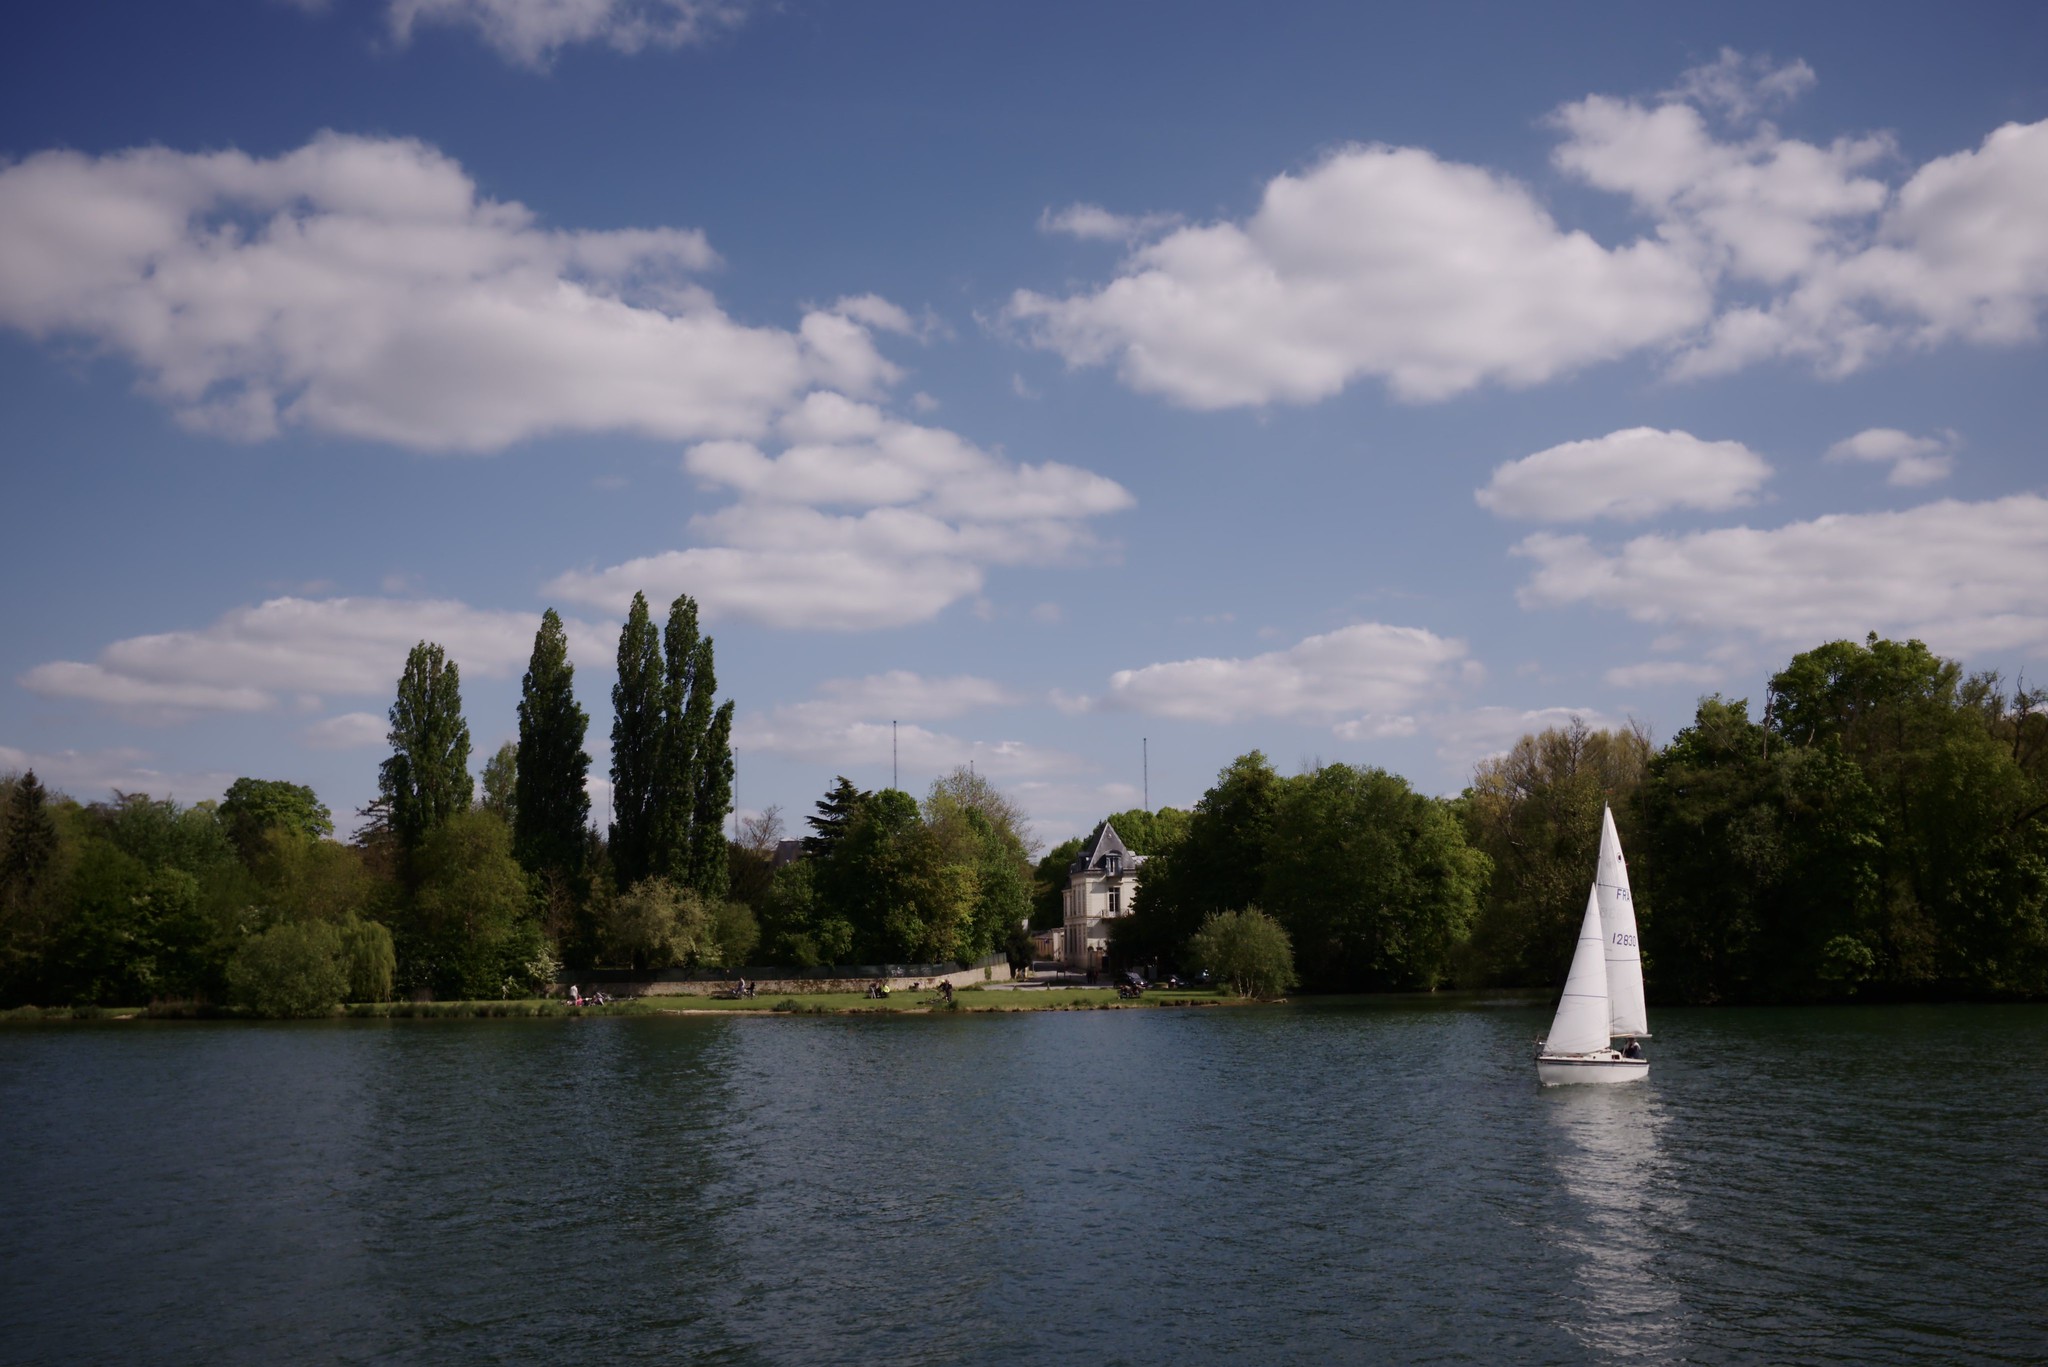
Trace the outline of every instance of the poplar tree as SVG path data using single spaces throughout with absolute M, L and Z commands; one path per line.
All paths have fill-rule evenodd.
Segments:
M 690 874 L 699 751 L 705 742 L 715 681 L 709 641 L 699 636 L 697 603 L 687 595 L 679 595 L 672 604 L 663 637 L 662 713 L 653 828 L 648 870 L 682 886 L 696 886 Z
M 379 793 L 389 806 L 389 827 L 407 853 L 417 850 L 427 835 L 454 814 L 470 809 L 474 784 L 469 771 L 470 735 L 461 712 L 458 668 L 437 644 L 421 641 L 410 651 L 389 716 L 392 753 L 379 768 Z
M 724 896 L 729 886 L 729 846 L 725 833 L 725 820 L 730 813 L 734 766 L 729 742 L 735 703 L 728 701 L 718 706 L 697 757 L 697 788 L 694 801 L 690 856 L 690 883 L 707 896 Z
M 573 666 L 568 657 L 565 629 L 558 614 L 551 608 L 544 613 L 522 685 L 513 808 L 514 851 L 522 866 L 534 873 L 551 869 L 571 873 L 581 870 L 590 806 L 586 785 L 591 758 L 583 749 L 589 720 L 573 693 Z
M 663 686 L 661 648 L 644 593 L 636 593 L 620 636 L 617 659 L 617 680 L 612 691 L 614 718 L 612 736 L 613 819 L 610 826 L 611 857 L 620 889 L 628 888 L 650 874 L 655 797 L 662 734 Z

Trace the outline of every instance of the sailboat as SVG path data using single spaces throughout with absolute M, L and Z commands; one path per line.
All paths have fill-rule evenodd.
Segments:
M 1637 1049 L 1633 1058 L 1613 1047 L 1612 1040 L 1648 1037 L 1640 952 L 1631 889 L 1611 811 L 1605 807 L 1595 879 L 1588 898 L 1571 967 L 1550 1031 L 1537 1054 L 1537 1072 L 1542 1085 L 1630 1082 L 1648 1077 L 1649 1065 Z

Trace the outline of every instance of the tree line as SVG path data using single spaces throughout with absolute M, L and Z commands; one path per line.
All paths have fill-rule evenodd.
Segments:
M 1692 723 L 1659 749 L 1639 727 L 1600 731 L 1577 724 L 1525 736 L 1505 754 L 1483 761 L 1459 797 L 1431 799 L 1385 771 L 1332 763 L 1284 778 L 1257 751 L 1234 760 L 1190 812 L 1124 813 L 1110 819 L 1142 855 L 1132 914 L 1112 925 L 1112 957 L 1122 965 L 1197 966 L 1212 917 L 1256 909 L 1285 932 L 1302 983 L 1313 990 L 1378 991 L 1454 986 L 1557 987 L 1566 972 L 1598 848 L 1601 808 L 1611 804 L 1629 861 L 1652 1000 L 1681 1003 L 2044 996 L 2048 982 L 2048 694 L 1963 670 L 1918 642 L 1871 637 L 1800 653 L 1770 680 L 1759 719 L 1744 699 L 1702 698 Z M 1067 864 L 1085 841 L 1061 844 L 1039 866 L 1033 924 L 1055 925 Z M 1128 837 L 1146 819 L 1146 842 Z
M 86 805 L 47 791 L 32 772 L 0 778 L 0 1005 L 231 1001 L 273 1015 L 401 994 L 493 999 L 545 990 L 562 967 L 971 962 L 993 952 L 1029 957 L 1023 925 L 1058 925 L 1068 866 L 1097 831 L 1048 850 L 1034 870 L 1025 814 L 971 769 L 941 777 L 921 801 L 895 789 L 866 793 L 841 776 L 808 819 L 801 859 L 782 858 L 780 814 L 771 807 L 730 839 L 732 702 L 717 701 L 714 650 L 686 596 L 659 629 L 638 595 L 621 633 L 612 736 L 613 819 L 602 833 L 589 824 L 587 729 L 559 616 L 545 613 L 522 685 L 517 738 L 487 760 L 476 792 L 457 664 L 429 641 L 412 649 L 399 680 L 377 797 L 347 844 L 310 788 L 242 777 L 218 801 L 186 806 L 136 793 Z M 1744 699 L 1701 698 L 1693 722 L 1659 749 L 1641 729 L 1552 728 L 1481 764 L 1459 797 L 1431 798 L 1385 770 L 1330 763 L 1284 777 L 1257 751 L 1233 760 L 1191 810 L 1129 811 L 1107 818 L 1144 861 L 1131 913 L 1112 924 L 1113 961 L 1168 969 L 1212 965 L 1235 981 L 1336 992 L 1498 986 L 1553 988 L 1563 980 L 1597 847 L 1601 806 L 1611 804 L 1629 856 L 1652 1000 L 1675 1002 L 2043 996 L 2048 981 L 2048 696 L 1876 635 L 1803 652 L 1770 679 L 1759 718 Z

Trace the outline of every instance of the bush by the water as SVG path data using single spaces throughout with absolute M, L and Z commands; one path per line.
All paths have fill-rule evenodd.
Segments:
M 1197 964 L 1242 997 L 1275 997 L 1296 983 L 1291 944 L 1285 928 L 1263 911 L 1254 907 L 1239 911 L 1218 912 L 1209 916 L 1189 944 L 1190 956 Z
M 342 935 L 332 926 L 317 922 L 278 925 L 246 941 L 229 962 L 228 977 L 232 1000 L 256 1014 L 271 1017 L 309 1017 L 329 1014 L 339 1005 L 349 986 L 349 973 L 343 957 Z

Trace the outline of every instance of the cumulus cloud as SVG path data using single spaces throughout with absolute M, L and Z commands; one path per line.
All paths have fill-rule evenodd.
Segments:
M 700 44 L 743 23 L 751 6 L 743 0 L 389 0 L 388 19 L 393 38 L 404 44 L 422 24 L 473 28 L 494 49 L 510 63 L 544 69 L 562 47 L 599 41 L 625 54 L 649 48 L 675 48 Z
M 756 435 L 816 385 L 869 394 L 899 373 L 874 347 L 870 328 L 894 323 L 885 302 L 866 296 L 805 315 L 796 331 L 742 325 L 690 277 L 717 261 L 701 232 L 670 228 L 587 231 L 543 228 L 523 205 L 483 198 L 458 163 L 418 141 L 324 135 L 279 158 L 145 148 L 96 157 L 50 150 L 0 170 L 0 323 L 39 337 L 81 338 L 136 365 L 145 387 L 192 427 L 254 440 L 292 425 L 427 450 L 486 451 L 550 432 L 627 432 L 671 439 Z
M 843 395 L 815 392 L 778 421 L 776 453 L 748 441 L 701 442 L 686 454 L 684 467 L 706 486 L 738 494 L 736 504 L 695 517 L 689 526 L 704 545 L 643 556 L 608 568 L 569 571 L 547 586 L 560 597 L 619 611 L 636 590 L 692 592 L 710 617 L 732 616 L 784 627 L 858 630 L 926 621 L 957 601 L 980 593 L 988 566 L 1067 562 L 1092 547 L 1088 521 L 1131 506 L 1131 494 L 1112 480 L 1061 463 L 1017 464 L 945 430 L 905 422 Z
M 30 668 L 17 682 L 44 696 L 75 698 L 170 721 L 201 712 L 251 712 L 273 709 L 295 696 L 385 694 L 394 687 L 410 648 L 421 639 L 439 642 L 463 671 L 473 676 L 502 677 L 517 674 L 529 658 L 538 614 L 479 610 L 455 601 L 363 598 L 311 599 L 284 597 L 229 612 L 207 627 L 126 638 L 105 647 L 94 661 L 54 661 Z M 568 623 L 573 651 L 594 662 L 606 658 L 600 634 L 581 623 Z M 317 744 L 347 734 L 346 717 L 317 724 L 307 738 Z
M 1748 123 L 1761 108 L 1784 102 L 1814 82 L 1803 62 L 1777 67 L 1726 54 L 1653 104 L 1596 95 L 1563 107 L 1554 118 L 1566 137 L 1554 156 L 1559 169 L 1598 188 L 1625 195 L 1657 222 L 1659 235 L 1716 280 L 1765 286 L 1763 299 L 1730 300 L 1702 335 L 1688 340 L 1671 367 L 1677 377 L 1715 376 L 1773 357 L 1803 358 L 1827 376 L 1845 375 L 1894 350 L 1962 341 L 2002 345 L 2036 339 L 2048 288 L 2048 239 L 2038 229 L 2048 211 L 2048 122 L 1999 127 L 1976 149 L 1938 158 L 1915 170 L 1896 190 L 1873 172 L 1898 160 L 1888 136 L 1842 137 L 1824 146 L 1785 136 L 1768 122 Z
M 1600 438 L 1564 443 L 1497 467 L 1488 485 L 1475 493 L 1478 504 L 1503 517 L 1540 521 L 1578 521 L 1604 517 L 1633 522 L 1679 506 L 1719 512 L 1749 503 L 1772 472 L 1766 460 L 1737 441 L 1704 441 L 1683 431 L 1639 427 L 1617 431 Z
M 973 676 L 929 678 L 901 670 L 857 679 L 830 680 L 820 685 L 815 698 L 737 717 L 733 741 L 741 751 L 772 753 L 844 769 L 887 767 L 893 759 L 913 774 L 932 775 L 972 762 L 979 771 L 996 777 L 1069 773 L 1089 767 L 1079 757 L 1013 740 L 972 740 L 932 729 L 922 723 L 953 718 L 974 710 L 1012 705 L 1019 697 L 993 681 Z
M 1900 487 L 1914 487 L 1943 480 L 1953 471 L 1955 450 L 1959 443 L 1958 435 L 1949 429 L 1934 437 L 1916 437 L 1897 429 L 1873 427 L 1837 443 L 1826 452 L 1825 459 L 1830 462 L 1864 462 L 1890 465 L 1887 484 Z
M 1445 161 L 1422 149 L 1347 146 L 1301 173 L 1274 177 L 1250 219 L 1184 227 L 1132 252 L 1117 279 L 1097 291 L 1057 299 L 1020 289 L 1007 310 L 1033 341 L 1075 364 L 1114 364 L 1131 387 L 1201 409 L 1325 399 L 1359 377 L 1378 376 L 1406 400 L 1444 399 L 1488 381 L 1525 386 L 1674 337 L 1706 321 L 1712 299 L 1695 268 L 1664 244 L 1647 239 L 1610 251 L 1584 233 L 1562 230 L 1525 187 L 1481 168 Z
M 1258 716 L 1334 724 L 1347 739 L 1403 734 L 1413 729 L 1412 711 L 1464 677 L 1471 667 L 1465 644 L 1421 629 L 1365 622 L 1308 638 L 1285 650 L 1238 658 L 1201 658 L 1160 663 L 1115 672 L 1099 706 L 1134 709 L 1177 719 L 1224 723 Z
M 1042 212 L 1038 225 L 1041 232 L 1066 235 L 1085 240 L 1130 242 L 1153 236 L 1180 223 L 1180 215 L 1168 213 L 1153 213 L 1138 215 L 1119 215 L 1094 204 L 1076 203 L 1056 211 L 1049 208 Z
M 1610 246 L 1555 220 L 1529 189 L 1499 173 L 1411 147 L 1349 146 L 1269 182 L 1249 217 L 1144 233 L 1091 204 L 1045 215 L 1042 228 L 1136 243 L 1107 285 L 1059 297 L 1019 289 L 1005 312 L 1029 340 L 1077 365 L 1113 365 L 1128 386 L 1197 409 L 1321 400 L 1364 378 L 1382 379 L 1399 399 L 1439 401 L 1483 384 L 1532 385 L 1637 352 L 1661 356 L 1677 378 L 1721 374 L 1774 356 L 1803 359 L 1826 375 L 1844 375 L 1895 349 L 1962 341 L 2005 344 L 2037 339 L 2048 274 L 2048 121 L 1996 129 L 1978 149 L 1935 159 L 1893 187 L 1898 148 L 1887 134 L 1859 134 L 1817 143 L 1788 136 L 1762 117 L 1815 84 L 1811 67 L 1725 52 L 1649 101 L 1595 94 L 1556 109 L 1554 167 L 1563 176 L 1628 200 L 1651 225 L 1648 233 Z
M 1622 611 L 1635 620 L 1725 632 L 1767 641 L 1809 644 L 1834 637 L 1860 637 L 1869 630 L 1916 636 L 1941 650 L 1960 655 L 2011 650 L 2048 654 L 2048 609 L 2040 590 L 2048 578 L 2048 497 L 2023 494 L 1988 502 L 1942 501 L 1899 512 L 1826 516 L 1773 529 L 1723 528 L 1680 536 L 1645 535 L 1607 552 L 1583 536 L 1531 535 L 1515 549 L 1537 566 L 1517 596 L 1527 608 L 1586 603 Z

